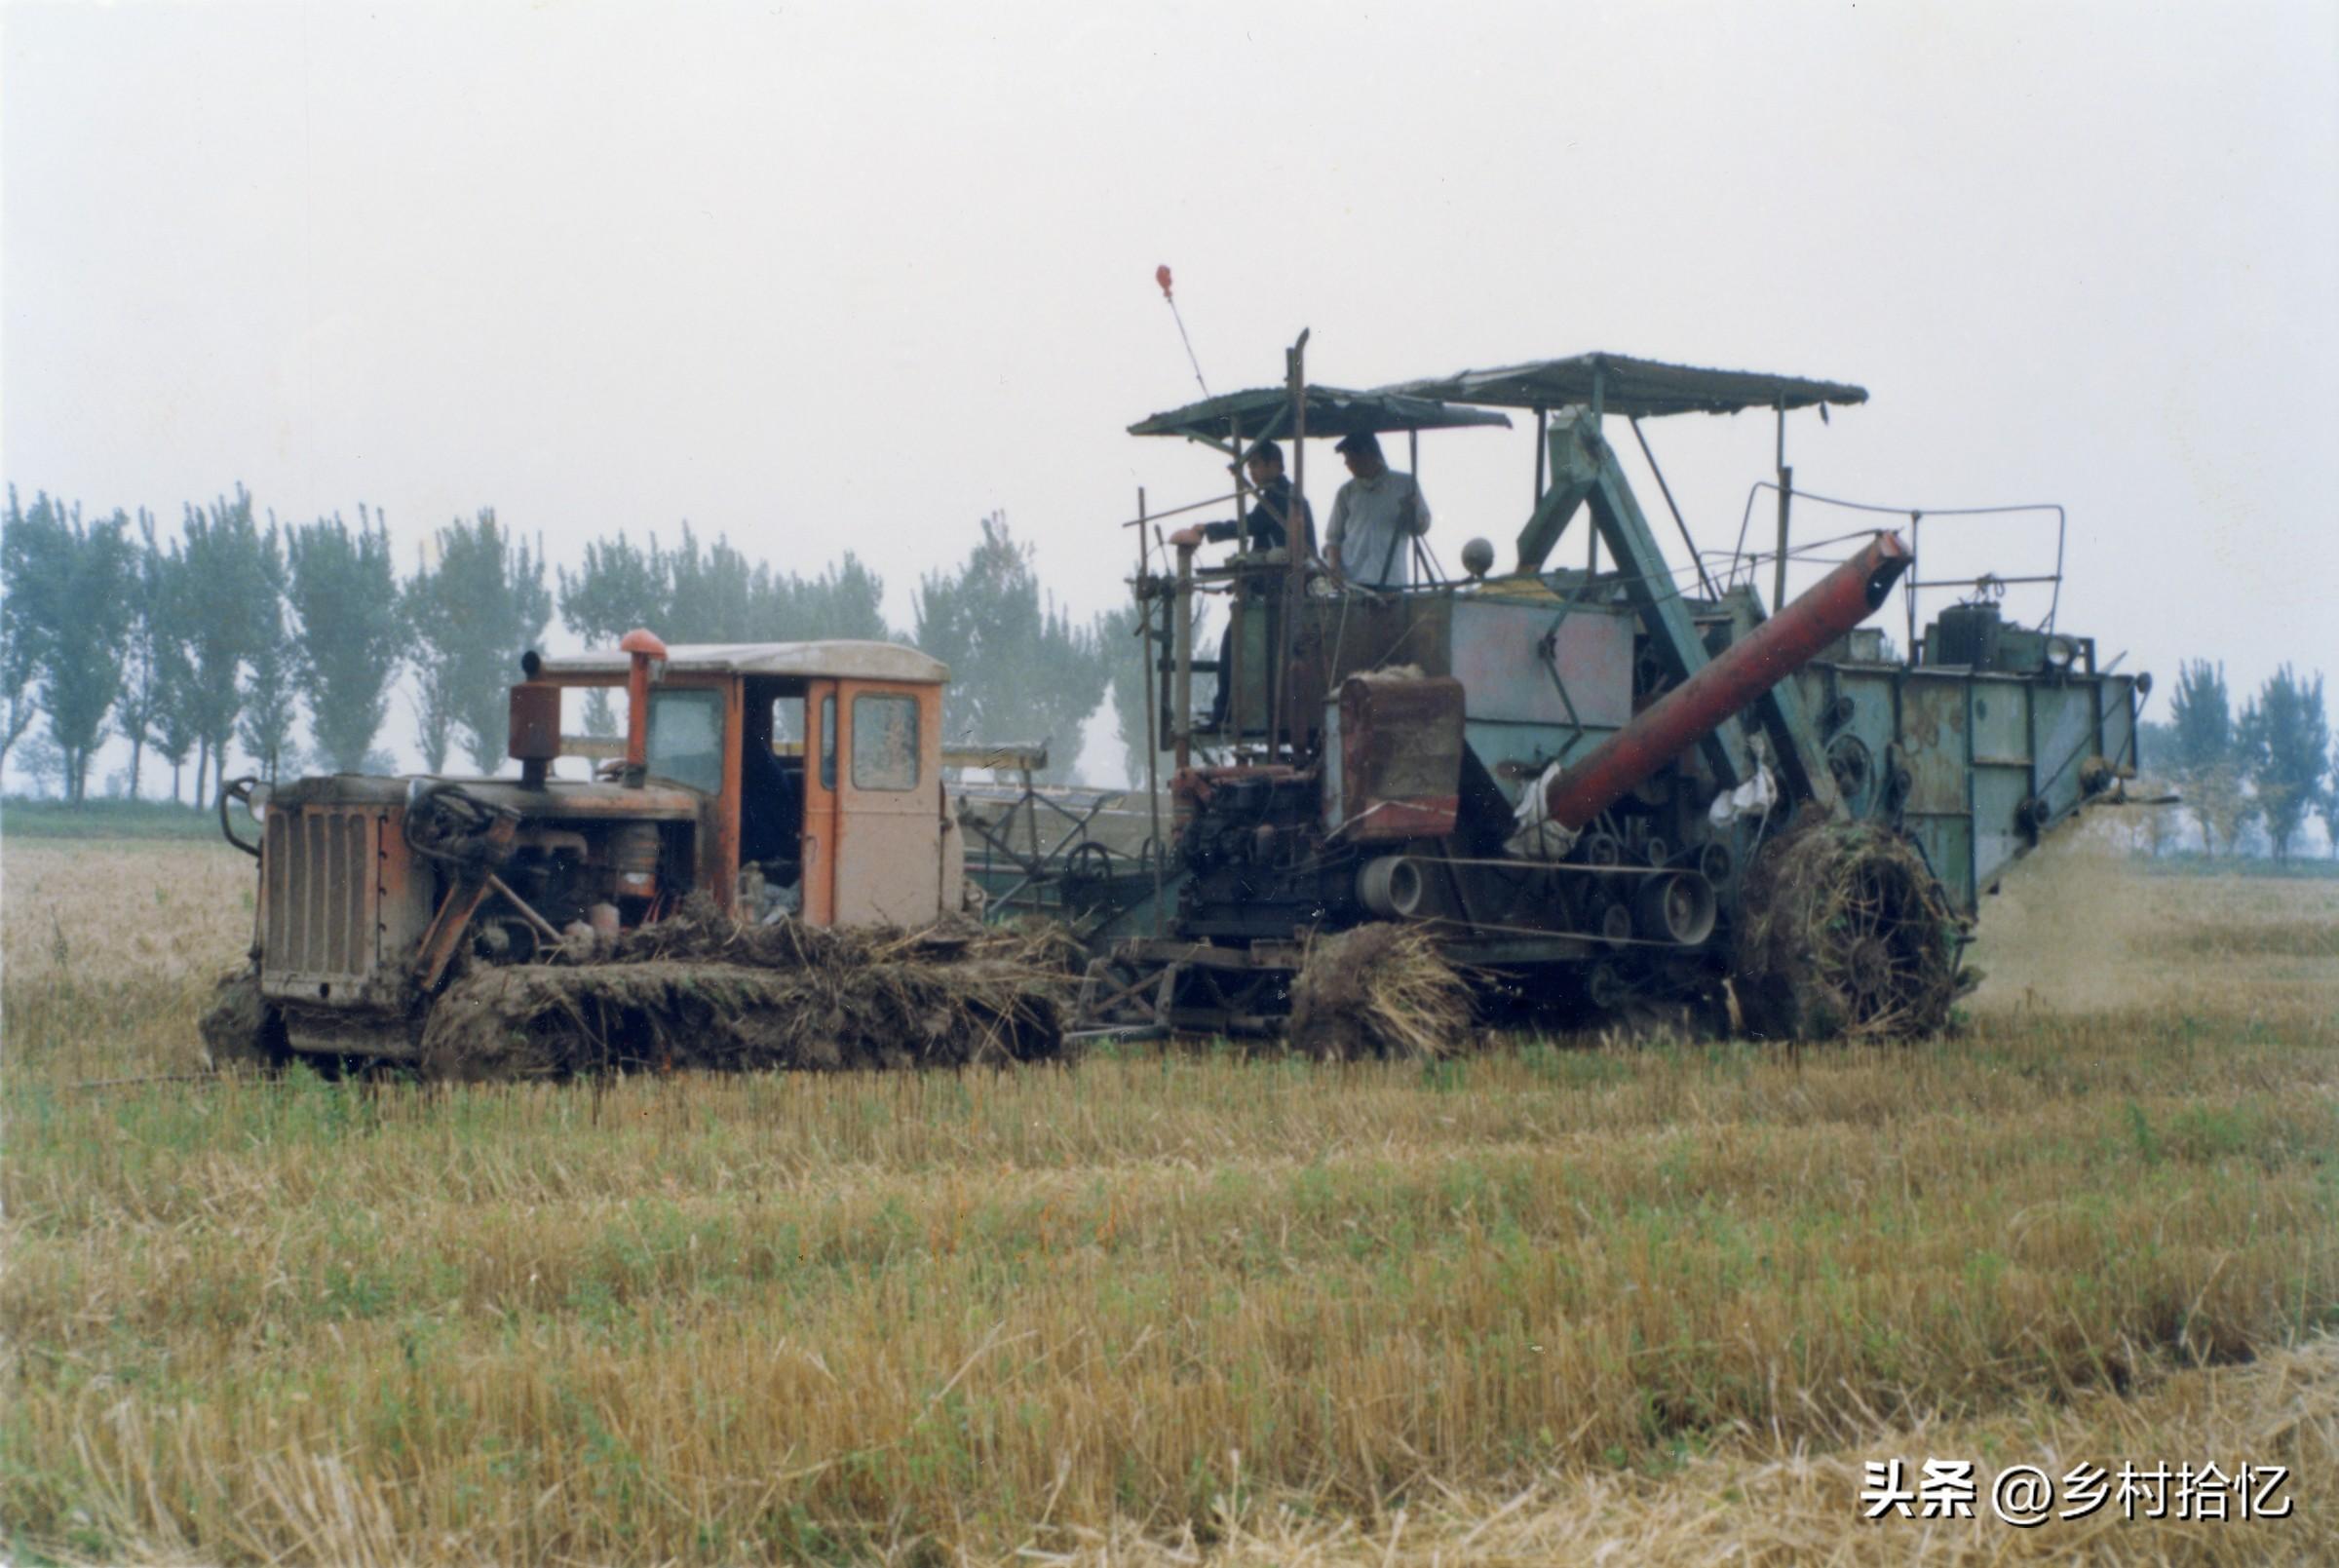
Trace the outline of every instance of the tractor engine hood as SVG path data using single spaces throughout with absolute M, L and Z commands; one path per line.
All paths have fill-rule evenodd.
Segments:
M 557 782 L 532 787 L 518 781 L 420 775 L 395 777 L 346 774 L 305 778 L 279 785 L 268 798 L 271 809 L 356 805 L 403 806 L 415 788 L 449 784 L 480 803 L 537 821 L 697 821 L 706 799 L 698 790 L 663 784 L 634 788 L 614 783 Z

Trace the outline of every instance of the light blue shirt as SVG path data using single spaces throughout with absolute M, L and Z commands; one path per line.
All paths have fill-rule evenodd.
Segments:
M 1326 546 L 1338 548 L 1343 576 L 1365 587 L 1400 587 L 1410 583 L 1411 539 L 1427 533 L 1431 523 L 1431 513 L 1413 475 L 1386 470 L 1374 478 L 1351 478 L 1337 492 L 1326 534 Z

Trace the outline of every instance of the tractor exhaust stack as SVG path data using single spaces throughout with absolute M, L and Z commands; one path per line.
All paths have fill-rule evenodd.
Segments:
M 638 628 L 627 633 L 620 641 L 620 650 L 631 656 L 628 689 L 628 718 L 623 780 L 630 785 L 641 786 L 646 780 L 650 684 L 653 662 L 662 663 L 668 658 L 669 648 L 654 632 Z

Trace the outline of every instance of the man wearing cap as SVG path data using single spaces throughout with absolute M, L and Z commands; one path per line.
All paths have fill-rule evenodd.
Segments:
M 1280 444 L 1264 440 L 1253 446 L 1245 459 L 1246 473 L 1259 499 L 1240 523 L 1232 519 L 1188 526 L 1169 536 L 1172 545 L 1189 548 L 1236 538 L 1239 531 L 1247 534 L 1250 550 L 1283 549 L 1288 541 L 1286 522 L 1291 513 L 1292 486 L 1285 474 Z M 1210 721 L 1211 730 L 1223 729 L 1229 706 L 1232 622 L 1221 635 L 1218 684 Z M 1313 555 L 1316 535 L 1311 509 L 1303 497 L 1299 503 L 1304 548 Z M 1266 597 L 1265 583 L 1253 580 L 1246 591 L 1253 601 Z
M 1326 555 L 1335 572 L 1352 583 L 1368 588 L 1404 587 L 1410 580 L 1412 540 L 1427 533 L 1432 516 L 1412 475 L 1389 470 L 1375 435 L 1360 431 L 1343 439 L 1334 448 L 1344 457 L 1353 478 L 1338 490 L 1328 527 Z

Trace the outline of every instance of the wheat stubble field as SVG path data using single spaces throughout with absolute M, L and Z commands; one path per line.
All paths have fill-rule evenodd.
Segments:
M 1988 910 L 1987 983 L 1959 1037 L 1896 1050 L 1517 1043 L 1457 1064 L 1326 1066 L 1152 1052 L 1006 1073 L 656 1079 L 457 1090 L 316 1080 L 111 1082 L 200 1071 L 199 1000 L 248 938 L 249 861 L 209 845 L 6 846 L 0 1393 L 0 1550 L 14 1560 L 211 1562 L 1153 1562 L 1991 1561 L 2037 1556 L 2234 1562 L 2339 1557 L 2339 883 L 2139 875 L 2107 859 L 2028 868 Z M 2092 1517 L 2017 1531 L 1993 1519 L 1859 1522 L 1861 1462 L 1893 1456 L 2042 1464 L 2287 1464 L 2292 1516 L 2254 1524 Z

